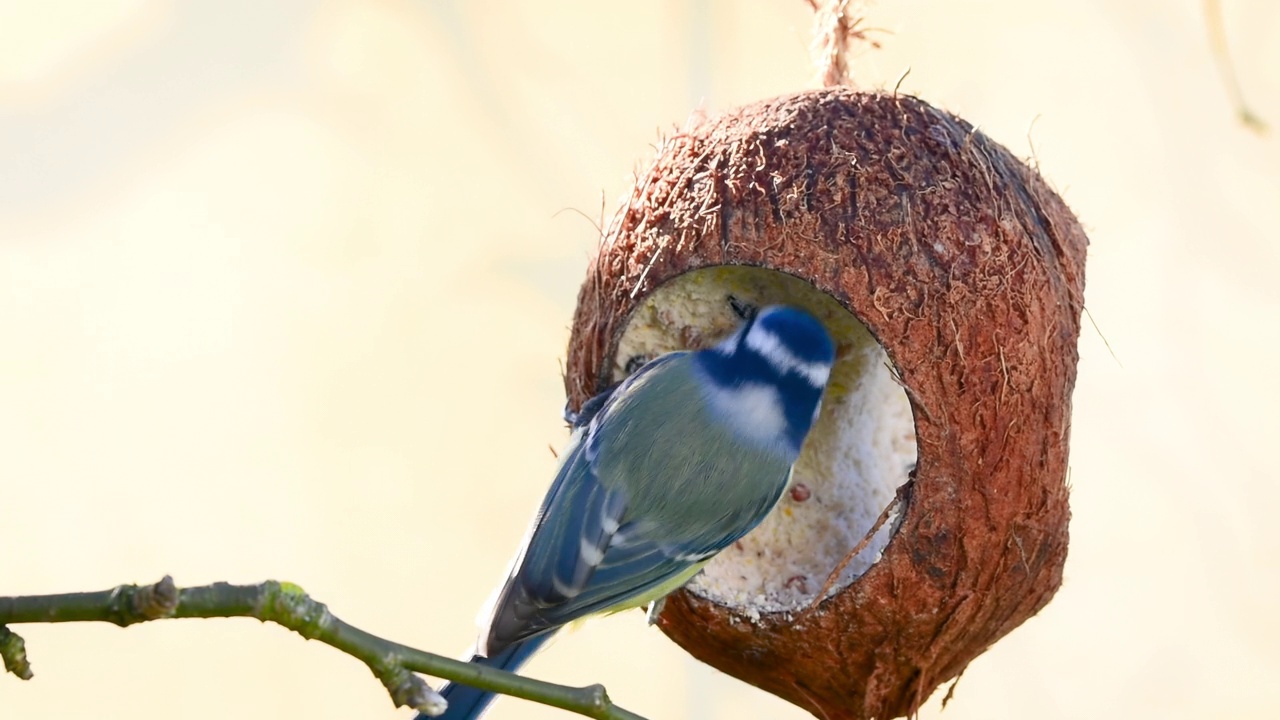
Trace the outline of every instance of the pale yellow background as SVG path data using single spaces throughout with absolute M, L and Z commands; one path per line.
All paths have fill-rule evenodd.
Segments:
M 548 447 L 562 444 L 560 360 L 603 199 L 608 214 L 658 137 L 701 107 L 712 112 L 807 85 L 809 12 L 801 0 L 611 2 L 12 0 L 0 2 L 0 595 L 86 590 L 173 574 L 179 582 L 295 580 L 356 625 L 422 647 L 455 655 L 471 642 L 474 613 L 502 571 L 554 467 Z M 970 666 L 943 718 L 1272 718 L 1280 716 L 1280 562 L 1275 407 L 1280 391 L 1280 146 L 1237 125 L 1212 62 L 1197 0 L 883 0 L 870 14 L 884 48 L 855 62 L 863 85 L 901 87 L 965 116 L 1024 157 L 1033 154 L 1091 231 L 1087 305 L 1120 360 L 1085 326 L 1073 434 L 1073 541 L 1063 591 L 1045 611 Z M 0 719 L 405 718 L 357 661 L 274 627 L 234 620 L 171 622 L 121 630 L 110 626 L 24 626 L 36 679 L 0 676 Z M 652 718 L 803 718 L 803 712 L 696 664 L 631 612 L 561 639 L 528 672 L 567 683 L 605 682 L 617 702 Z M 1280 124 L 1280 2 L 1222 0 L 1243 84 L 1262 115 Z M 560 712 L 505 700 L 492 718 L 560 718 Z M 922 716 L 939 717 L 937 695 Z

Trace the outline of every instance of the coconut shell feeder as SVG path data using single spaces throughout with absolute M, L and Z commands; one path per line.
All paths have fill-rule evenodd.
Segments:
M 795 469 L 792 487 L 764 524 L 715 558 L 691 584 L 669 597 L 657 623 L 663 632 L 698 659 L 829 720 L 897 717 L 913 714 L 937 687 L 958 676 L 973 659 L 1047 604 L 1061 583 L 1068 542 L 1067 458 L 1087 237 L 1068 207 L 1034 170 L 963 120 L 914 97 L 835 86 L 778 97 L 697 121 L 665 141 L 605 233 L 580 293 L 568 355 L 566 384 L 572 408 L 623 377 L 636 358 L 714 343 L 737 324 L 729 299 L 752 304 L 788 303 L 805 307 L 826 324 L 840 348 L 821 416 Z

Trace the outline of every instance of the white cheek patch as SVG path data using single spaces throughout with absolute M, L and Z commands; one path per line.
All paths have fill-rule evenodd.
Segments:
M 752 325 L 745 338 L 745 344 L 761 356 L 774 368 L 783 374 L 790 372 L 798 374 L 811 384 L 814 388 L 820 389 L 824 387 L 828 379 L 831 368 L 829 364 L 802 360 L 794 354 L 790 350 L 776 334 L 758 325 Z
M 782 399 L 777 388 L 773 384 L 745 384 L 736 388 L 715 388 L 712 393 L 712 404 L 729 422 L 745 436 L 768 443 L 772 443 L 786 437 L 787 425 Z

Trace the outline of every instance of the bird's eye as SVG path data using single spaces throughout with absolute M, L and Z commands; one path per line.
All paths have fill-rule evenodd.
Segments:
M 741 300 L 730 294 L 727 299 L 730 306 L 735 314 L 741 319 L 747 321 L 752 320 L 758 312 L 758 306 Z

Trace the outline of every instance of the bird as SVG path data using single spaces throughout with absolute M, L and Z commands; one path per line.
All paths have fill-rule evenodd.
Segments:
M 493 600 L 470 661 L 515 672 L 561 627 L 590 616 L 650 605 L 650 622 L 655 621 L 661 599 L 689 581 L 709 559 L 758 526 L 783 495 L 807 434 L 816 421 L 835 356 L 835 346 L 825 327 L 808 312 L 789 305 L 746 306 L 729 299 L 743 320 L 731 335 L 706 349 L 670 352 L 648 361 L 620 383 L 587 401 L 577 413 L 565 413 L 574 429 L 551 486 Z M 454 682 L 439 691 L 448 703 L 443 720 L 474 720 L 488 710 L 493 694 Z

